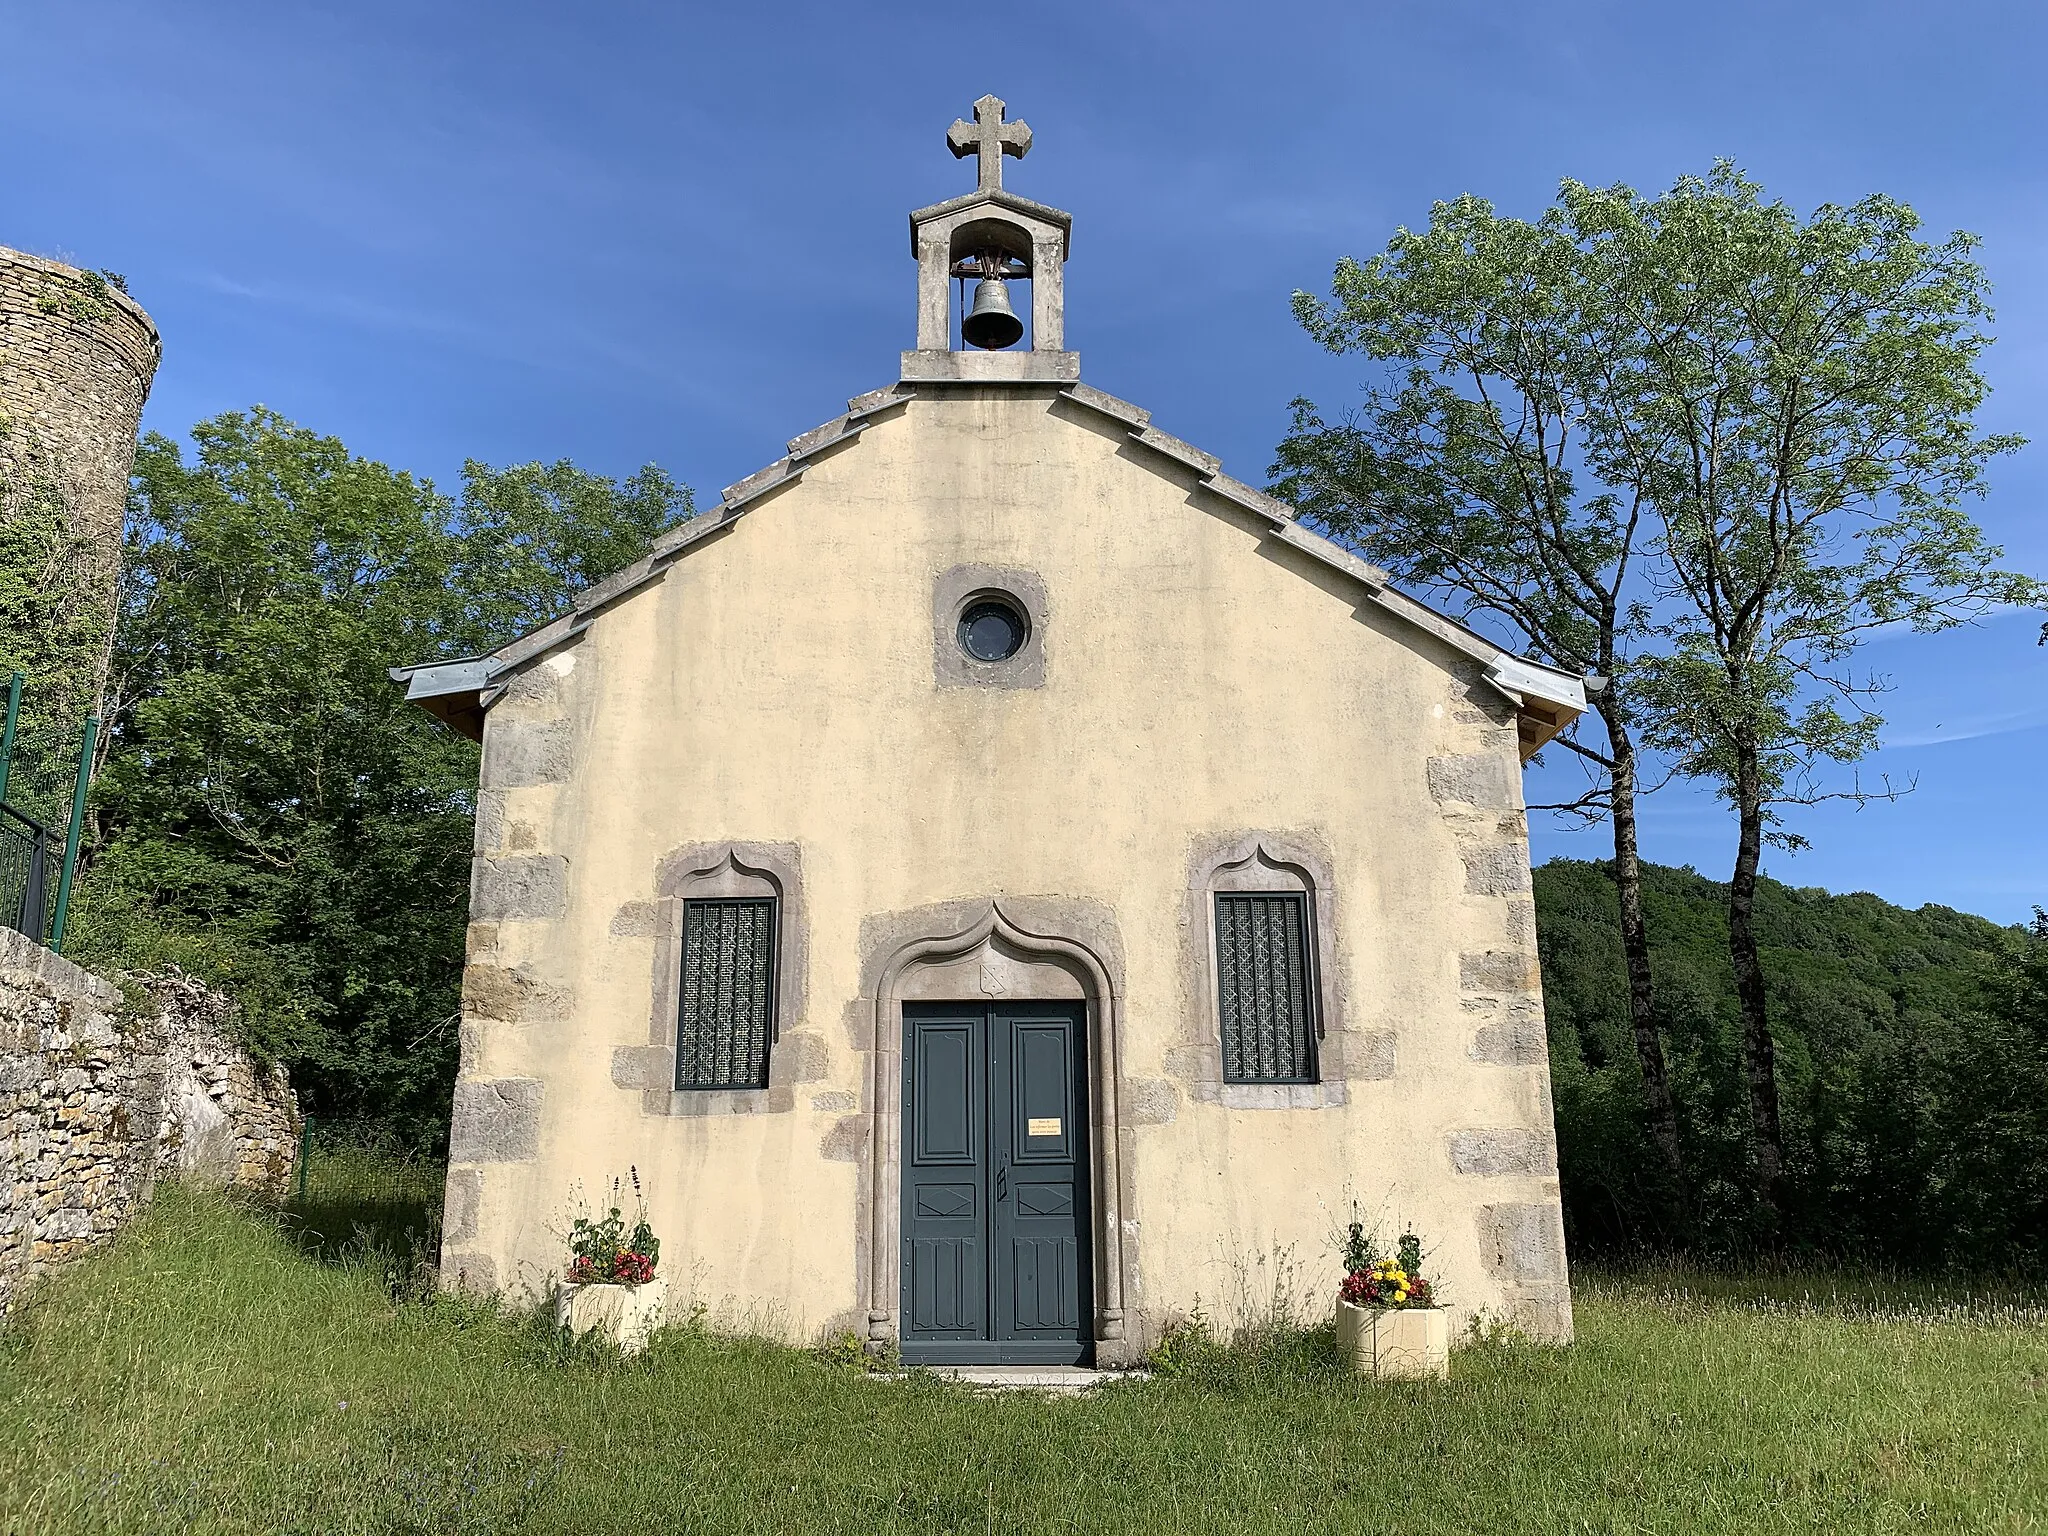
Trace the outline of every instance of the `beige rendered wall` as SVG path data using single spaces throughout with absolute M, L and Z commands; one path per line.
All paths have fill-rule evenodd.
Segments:
M 523 672 L 489 714 L 444 1269 L 457 1284 L 538 1292 L 560 1268 L 574 1185 L 595 1196 L 633 1165 L 647 1186 L 672 1282 L 734 1322 L 801 1335 L 867 1329 L 876 959 L 939 903 L 966 913 L 996 896 L 1041 913 L 1083 913 L 1119 973 L 1117 1076 L 1127 1344 L 1134 1351 L 1199 1298 L 1212 1316 L 1227 1304 L 1237 1275 L 1290 1248 L 1323 1298 L 1338 1278 L 1329 1240 L 1349 1201 L 1425 1234 L 1450 1304 L 1565 1338 L 1570 1321 L 1513 713 L 1464 658 L 1390 617 L 1193 480 L 1047 389 L 925 389 Z M 654 1018 L 659 870 L 674 850 L 728 841 L 785 847 L 801 868 L 801 1016 L 784 1017 L 766 1092 L 669 1099 Z M 1322 953 L 1335 1006 L 1323 1087 L 1282 1108 L 1213 1082 L 1214 1013 L 1190 868 L 1250 833 L 1321 859 L 1331 888 Z M 935 674 L 933 600 L 940 573 L 967 563 L 1026 568 L 1045 584 L 1043 686 L 1005 690 L 942 686 Z

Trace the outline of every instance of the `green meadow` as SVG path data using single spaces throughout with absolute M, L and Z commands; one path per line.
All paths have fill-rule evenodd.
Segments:
M 1068 1398 L 972 1390 L 922 1375 L 877 1378 L 825 1355 L 688 1328 L 670 1329 L 635 1360 L 565 1341 L 539 1319 L 430 1293 L 412 1269 L 398 1212 L 312 1201 L 288 1219 L 171 1185 L 109 1251 L 53 1278 L 0 1334 L 0 1527 L 8 1532 L 1072 1532 L 1651 1533 L 2048 1531 L 2048 1299 L 2035 1292 L 1816 1274 L 1662 1271 L 1578 1278 L 1578 1343 L 1562 1350 L 1499 1337 L 1460 1348 L 1448 1384 L 1372 1384 L 1343 1374 L 1321 1333 L 1270 1327 L 1232 1346 L 1183 1349 L 1173 1372 Z

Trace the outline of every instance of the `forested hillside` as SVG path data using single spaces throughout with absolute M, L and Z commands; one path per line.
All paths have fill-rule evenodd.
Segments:
M 1788 1208 L 1783 1232 L 1771 1233 L 1753 1201 L 1739 1053 L 1740 1024 L 1727 950 L 1726 887 L 1685 868 L 1643 867 L 1659 1016 L 1679 1107 L 1688 1189 L 1666 1188 L 1644 1129 L 1613 888 L 1603 864 L 1555 859 L 1534 872 L 1567 1223 L 1577 1251 L 1685 1244 L 1737 1249 L 1774 1241 L 1910 1266 L 2039 1264 L 2048 1254 L 2048 1013 L 2048 936 L 1932 905 L 1910 912 L 1867 894 L 1838 895 L 1763 881 L 1758 908 L 1785 1122 Z

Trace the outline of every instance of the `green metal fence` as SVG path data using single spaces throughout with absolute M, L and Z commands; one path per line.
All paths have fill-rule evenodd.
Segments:
M 67 832 L 60 842 L 53 828 L 21 806 L 8 803 L 25 677 L 16 671 L 9 684 L 4 725 L 0 725 L 0 926 L 14 929 L 61 953 L 81 838 L 85 805 L 100 722 L 97 716 L 86 717 L 72 794 Z
M 303 1132 L 293 1194 L 285 1214 L 299 1244 L 329 1262 L 381 1262 L 394 1294 L 414 1294 L 431 1288 L 432 1265 L 438 1253 L 445 1166 L 443 1160 L 394 1145 L 374 1128 L 307 1118 Z

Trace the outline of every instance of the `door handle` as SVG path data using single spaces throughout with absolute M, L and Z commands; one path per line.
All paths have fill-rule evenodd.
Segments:
M 998 1168 L 996 1187 L 996 1197 L 999 1203 L 1007 1198 L 1007 1165 Z

